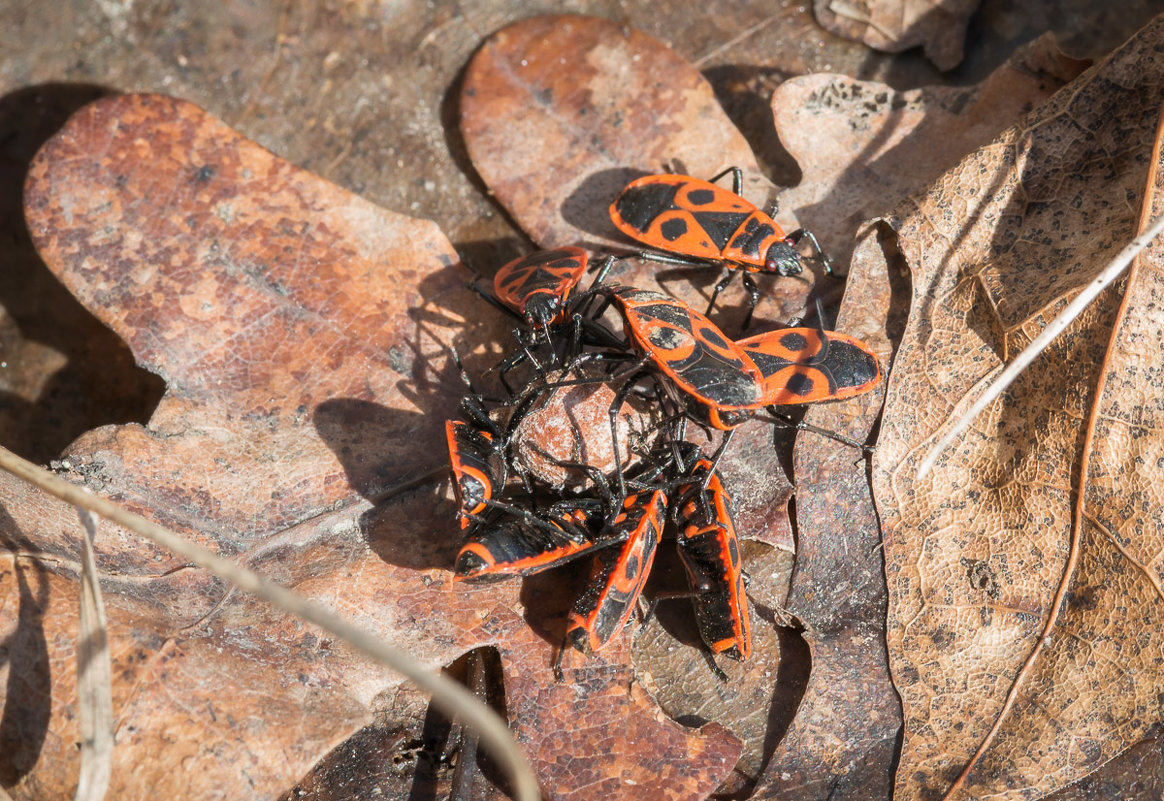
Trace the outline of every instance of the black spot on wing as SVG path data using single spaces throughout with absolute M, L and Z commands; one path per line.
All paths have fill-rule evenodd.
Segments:
M 701 337 L 714 347 L 722 350 L 728 347 L 727 340 L 720 330 L 712 324 L 709 323 L 700 327 L 699 333 Z
M 693 189 L 687 193 L 686 198 L 687 202 L 693 205 L 706 205 L 715 201 L 717 194 L 714 190 L 708 189 Z
M 632 554 L 633 555 L 629 555 L 624 565 L 624 574 L 627 578 L 629 580 L 633 581 L 639 572 L 640 564 L 638 557 Z
M 810 394 L 814 389 L 816 382 L 809 376 L 799 372 L 791 376 L 786 385 L 786 389 L 794 395 L 803 396 Z
M 672 242 L 684 236 L 689 231 L 688 226 L 685 220 L 679 217 L 675 217 L 667 220 L 660 225 L 660 232 L 667 241 Z
M 652 224 L 662 213 L 675 209 L 674 199 L 681 186 L 674 184 L 655 182 L 648 182 L 630 186 L 616 199 L 614 210 L 624 223 L 640 232 L 646 233 Z
M 790 332 L 780 336 L 780 344 L 785 348 L 792 351 L 800 352 L 807 348 L 808 340 L 804 335 L 798 332 Z

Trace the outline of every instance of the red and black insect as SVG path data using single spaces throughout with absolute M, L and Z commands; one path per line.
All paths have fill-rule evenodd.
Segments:
M 678 550 L 694 592 L 692 598 L 702 639 L 713 654 L 724 653 L 736 659 L 747 659 L 751 651 L 750 619 L 737 537 L 732 516 L 730 499 L 716 474 L 711 460 L 702 457 L 694 465 L 690 482 L 681 487 L 676 519 L 679 529 Z
M 748 418 L 748 412 L 770 404 L 765 395 L 764 377 L 749 355 L 704 316 L 680 301 L 652 291 L 611 284 L 605 291 L 618 307 L 624 322 L 624 332 L 632 346 L 650 366 L 650 370 L 662 375 L 680 392 L 675 399 L 681 401 L 698 421 L 720 430 L 730 430 Z
M 544 510 L 528 509 L 488 498 L 482 506 L 495 512 L 488 517 L 469 515 L 478 524 L 459 553 L 454 570 L 455 579 L 477 578 L 497 574 L 531 575 L 564 563 L 590 550 L 625 542 L 630 536 L 649 537 L 647 529 L 654 527 L 656 544 L 662 527 L 660 515 L 665 513 L 666 503 L 661 494 L 656 499 L 648 490 L 644 479 L 652 483 L 659 482 L 668 466 L 654 463 L 643 468 L 630 482 L 643 491 L 623 501 L 621 511 L 599 469 L 586 464 L 564 463 L 564 465 L 591 473 L 598 497 L 577 496 L 553 502 Z
M 748 348 L 729 340 L 714 324 L 682 302 L 655 292 L 615 284 L 601 288 L 607 298 L 618 307 L 624 322 L 624 332 L 631 346 L 642 357 L 616 395 L 611 410 L 618 409 L 640 379 L 651 377 L 670 389 L 670 395 L 695 421 L 726 432 L 712 460 L 712 472 L 733 437 L 735 428 L 761 409 L 780 405 L 837 400 L 870 390 L 880 379 L 880 367 L 868 347 L 854 338 L 802 329 L 774 332 L 747 340 Z M 814 430 L 861 448 L 858 443 L 798 422 L 797 427 Z M 618 438 L 613 415 L 610 426 L 617 458 Z M 761 370 L 753 356 L 765 363 Z M 774 412 L 776 421 L 783 418 Z
M 453 485 L 461 528 L 466 529 L 470 526 L 472 517 L 481 515 L 486 511 L 489 502 L 506 481 L 507 469 L 503 451 L 503 443 L 498 441 L 497 432 L 482 429 L 461 420 L 447 420 L 446 429 L 450 466 L 453 476 Z
M 649 574 L 666 519 L 667 500 L 662 490 L 636 492 L 626 498 L 621 512 L 612 525 L 611 537 L 615 540 L 626 538 L 618 547 L 605 547 L 595 555 L 587 588 L 577 600 L 569 617 L 566 638 L 581 650 L 597 651 L 606 645 L 624 627 L 634 610 Z
M 764 395 L 771 405 L 790 405 L 847 399 L 870 391 L 880 383 L 882 376 L 879 360 L 867 344 L 847 334 L 815 328 L 788 328 L 769 332 L 737 341 L 737 345 L 748 354 L 762 375 L 765 388 Z
M 565 247 L 559 249 L 535 252 L 507 263 L 499 269 L 494 278 L 494 293 L 497 299 L 518 313 L 531 328 L 544 328 L 550 324 L 562 321 L 570 295 L 586 271 L 589 257 L 586 251 L 576 247 Z
M 573 302 L 574 291 L 587 269 L 590 260 L 587 252 L 578 247 L 565 247 L 553 250 L 538 251 L 505 264 L 495 275 L 493 297 L 472 283 L 471 287 L 500 309 L 516 316 L 524 323 L 526 330 L 516 329 L 513 334 L 520 347 L 497 365 L 498 376 L 511 397 L 517 396 L 507 379 L 509 372 L 523 362 L 531 363 L 541 379 L 547 379 L 543 363 L 556 366 L 569 362 L 582 350 L 584 341 L 609 347 L 617 345 L 608 331 L 578 312 L 585 305 Z M 593 298 L 593 292 L 586 292 L 584 298 Z
M 640 257 L 678 265 L 727 267 L 730 271 L 715 285 L 706 314 L 710 314 L 718 296 L 738 270 L 750 300 L 750 307 L 744 325 L 746 329 L 759 296 L 759 290 L 749 273 L 764 273 L 782 276 L 799 275 L 803 270 L 802 256 L 796 248 L 802 238 L 809 240 L 827 274 L 833 274 L 831 263 L 810 230 L 798 229 L 786 235 L 772 217 L 741 197 L 742 171 L 734 166 L 706 181 L 691 176 L 670 174 L 648 175 L 631 182 L 610 206 L 610 216 L 615 226 L 627 236 L 663 252 L 643 252 Z M 733 175 L 733 190 L 729 191 L 713 183 L 729 173 Z
M 500 514 L 478 525 L 458 554 L 454 568 L 454 580 L 497 578 L 512 574 L 531 575 L 567 562 L 604 543 L 592 533 L 601 529 L 604 514 L 595 504 L 561 502 L 553 505 L 548 512 L 538 514 L 494 502 L 489 506 L 500 507 Z
M 466 529 L 494 503 L 493 499 L 503 488 L 510 472 L 509 447 L 513 432 L 537 400 L 537 394 L 528 394 L 507 410 L 508 420 L 504 427 L 495 422 L 486 405 L 486 399 L 476 391 L 455 350 L 451 349 L 452 359 L 468 392 L 462 399 L 460 409 L 466 420 L 446 420 L 446 436 L 454 491 L 461 528 Z M 523 485 L 528 486 L 529 479 L 519 467 L 515 472 L 520 476 Z

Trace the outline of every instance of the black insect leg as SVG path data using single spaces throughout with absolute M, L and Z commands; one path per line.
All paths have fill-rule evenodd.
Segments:
M 511 402 L 519 393 L 514 391 L 507 378 L 508 374 L 519 365 L 527 361 L 532 365 L 543 382 L 549 380 L 539 360 L 535 357 L 530 349 L 530 344 L 523 341 L 520 331 L 515 329 L 513 333 L 519 344 L 519 350 L 502 360 L 496 367 L 500 382 L 509 395 Z
M 531 511 L 505 502 L 488 499 L 484 499 L 484 503 L 489 507 L 519 519 L 531 526 L 538 528 L 559 540 L 564 540 L 575 543 L 590 541 L 590 533 L 559 519 L 558 524 L 549 522 L 538 516 Z M 482 522 L 482 518 L 476 515 L 466 515 L 475 522 Z
M 725 432 L 720 444 L 710 459 L 710 465 L 704 477 L 700 486 L 700 492 L 706 489 L 723 455 L 734 436 L 737 429 L 733 428 Z
M 726 175 L 731 174 L 733 181 L 733 193 L 737 195 L 741 195 L 742 189 L 742 170 L 737 166 L 733 166 L 727 168 L 721 172 L 709 179 L 709 183 L 715 183 Z
M 728 268 L 726 273 L 718 280 L 713 289 L 709 303 L 704 315 L 709 317 L 715 306 L 717 300 L 720 294 L 732 280 L 735 276 L 737 271 L 730 268 Z
M 709 668 L 713 674 L 720 682 L 725 683 L 729 682 L 729 677 L 727 675 L 719 666 L 715 661 L 714 656 L 709 652 L 704 649 L 703 654 L 704 658 Z
M 874 448 L 838 433 L 801 421 L 793 420 L 783 413 L 776 411 L 776 407 L 768 407 L 768 412 L 774 416 L 769 421 L 786 427 L 817 434 L 857 449 L 862 451 L 866 455 L 870 455 L 874 452 Z
M 673 254 L 650 251 L 641 251 L 635 254 L 637 258 L 648 261 L 650 261 L 678 266 L 697 267 L 705 268 L 709 266 L 722 266 L 723 262 L 691 258 L 686 258 Z
M 612 255 L 608 255 L 603 261 L 590 286 L 584 294 L 589 295 L 600 285 L 605 281 L 606 277 L 614 265 L 619 259 Z
M 572 368 L 590 362 L 613 361 L 632 358 L 636 359 L 633 365 L 620 372 L 605 376 L 586 377 L 548 382 L 539 389 L 547 390 L 562 387 L 601 383 L 612 383 L 632 374 L 650 362 L 649 357 L 637 357 L 633 354 L 611 353 L 589 353 L 583 354 L 573 362 Z
M 487 399 L 476 390 L 460 359 L 459 354 L 454 347 L 450 346 L 449 350 L 462 382 L 468 390 L 468 394 L 462 398 L 461 409 L 476 427 L 487 432 L 500 439 L 502 435 L 500 430 L 490 417 L 486 408 Z
M 603 506 L 604 514 L 607 520 L 613 520 L 617 515 L 619 507 L 615 504 L 609 485 L 605 477 L 599 469 L 586 463 L 557 460 L 553 463 L 559 467 L 578 470 L 588 473 L 599 495 Z
M 754 312 L 760 296 L 760 291 L 756 283 L 748 273 L 741 271 L 742 277 L 742 284 L 749 297 L 749 305 L 741 329 L 741 336 L 746 332 L 752 321 Z
M 618 414 L 637 381 L 644 377 L 652 375 L 649 370 L 640 370 L 629 377 L 616 394 L 609 410 L 609 416 L 613 448 L 613 454 L 618 483 L 618 509 L 626 498 L 626 485 L 622 467 L 617 428 Z
M 552 666 L 552 672 L 556 683 L 562 683 L 564 680 L 564 674 L 562 668 L 562 664 L 569 642 L 569 631 L 567 630 L 563 635 L 562 639 L 556 651 L 555 657 Z
M 721 292 L 731 281 L 738 270 L 735 266 L 728 262 L 706 260 L 680 257 L 676 255 L 649 251 L 642 251 L 636 254 L 639 259 L 677 266 L 698 268 L 717 267 L 725 268 L 729 271 L 714 286 L 712 294 L 705 316 L 710 315 Z

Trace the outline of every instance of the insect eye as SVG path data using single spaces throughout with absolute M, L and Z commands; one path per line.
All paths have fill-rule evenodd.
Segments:
M 803 270 L 802 264 L 798 261 L 794 261 L 784 258 L 769 256 L 766 260 L 765 267 L 766 271 L 785 275 L 799 275 Z

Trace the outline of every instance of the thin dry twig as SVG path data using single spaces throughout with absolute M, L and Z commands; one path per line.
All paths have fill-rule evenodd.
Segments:
M 406 677 L 431 696 L 433 703 L 450 718 L 456 717 L 477 730 L 499 764 L 511 778 L 515 798 L 519 801 L 539 801 L 539 791 L 530 765 L 518 747 L 504 721 L 464 687 L 437 672 L 428 670 L 406 651 L 383 641 L 333 612 L 276 583 L 188 541 L 171 531 L 68 482 L 0 446 L 0 468 L 64 501 L 97 514 L 162 546 L 241 589 L 252 593 L 290 614 L 312 623 Z
M 975 418 L 1007 388 L 1034 360 L 1098 295 L 1101 291 L 1125 271 L 1137 255 L 1149 245 L 1164 229 L 1164 216 L 1161 216 L 1143 233 L 1126 246 L 1091 283 L 1084 288 L 1057 317 L 1053 319 L 1035 339 L 1015 357 L 975 402 L 930 449 L 920 463 L 916 479 L 922 479 L 932 468 L 943 451 L 968 428 Z
M 79 506 L 77 510 L 84 529 L 83 538 L 80 603 L 77 644 L 77 665 L 79 726 L 81 738 L 81 761 L 79 781 L 73 801 L 101 801 L 105 796 L 111 778 L 114 740 L 114 724 L 112 706 L 111 666 L 108 644 L 105 612 L 97 575 L 94 546 L 96 526 L 91 514 Z

